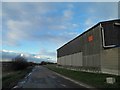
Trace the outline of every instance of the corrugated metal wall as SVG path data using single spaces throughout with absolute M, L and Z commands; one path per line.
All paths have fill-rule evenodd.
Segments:
M 87 31 L 82 34 L 69 42 L 57 50 L 57 53 L 58 63 L 64 66 L 64 65 L 69 66 L 76 66 L 91 67 L 95 67 L 100 69 L 101 67 L 103 73 L 104 72 L 108 72 L 108 74 L 111 70 L 111 73 L 115 74 L 116 72 L 120 71 L 120 53 L 120 49 L 118 54 L 118 48 L 114 49 L 114 48 L 109 49 L 104 47 L 103 42 L 103 37 L 102 35 L 101 24 L 104 29 L 105 37 L 105 45 L 110 45 L 114 44 L 118 46 L 120 46 L 120 26 L 114 26 L 115 22 L 120 22 L 120 20 L 112 20 L 114 21 L 110 21 L 98 23 L 98 24 L 91 28 Z M 119 64 L 119 65 L 117 64 L 118 62 Z
M 100 67 L 100 51 L 102 48 L 101 32 L 101 30 L 100 26 L 98 26 L 94 28 L 93 29 L 86 33 L 82 36 L 83 38 L 83 43 L 84 43 L 82 51 L 83 51 L 83 66 L 98 67 Z M 88 39 L 89 36 L 93 35 L 91 36 L 93 36 L 93 40 L 89 42 Z
M 104 27 L 104 32 L 105 38 L 104 36 L 105 40 L 105 46 L 116 45 L 120 45 L 120 43 L 118 37 L 119 35 L 120 37 L 119 33 L 120 35 L 119 31 L 120 33 L 119 29 L 120 31 L 120 26 L 115 25 L 115 23 L 120 23 L 120 20 L 111 22 L 102 23 L 103 29 Z
M 65 63 L 69 63 L 69 61 L 65 61 L 68 59 L 66 59 L 67 55 L 68 57 L 72 55 L 72 56 L 71 59 L 72 57 L 71 65 L 74 66 L 80 66 L 78 65 L 77 65 L 79 61 L 78 60 L 77 62 L 78 58 L 82 58 L 78 55 L 80 57 L 74 56 L 78 54 L 75 53 L 82 52 L 83 54 L 83 66 L 87 66 L 88 68 L 88 66 L 95 67 L 100 67 L 100 52 L 102 45 L 101 36 L 101 32 L 100 25 L 98 25 L 94 28 L 91 29 L 93 30 L 89 30 L 86 34 L 85 32 L 82 36 L 78 37 L 72 41 L 65 45 L 60 49 L 58 51 L 58 57 L 59 59 L 62 55 L 62 59 L 64 56 L 64 60 L 61 60 Z M 89 42 L 88 38 L 89 36 L 93 36 L 93 40 Z M 64 64 L 62 63 L 62 65 L 66 65 Z
M 102 24 L 103 28 L 104 26 L 104 32 L 105 38 L 104 36 L 105 40 L 105 46 L 116 45 L 116 47 L 114 47 L 108 48 L 104 47 L 101 52 L 101 70 L 103 73 L 107 73 L 111 74 L 120 75 L 120 66 L 119 68 L 120 62 L 119 63 L 120 59 L 120 55 L 119 53 L 120 53 L 119 51 L 120 47 L 119 49 L 120 43 L 120 26 L 115 24 L 116 23 L 120 23 L 120 20 L 116 20 L 111 22 L 110 21 L 103 23 Z
M 118 73 L 120 76 L 120 48 L 118 48 Z
M 72 40 L 74 41 L 69 42 L 69 44 L 64 45 L 62 48 L 57 51 L 58 52 L 57 55 L 59 57 L 69 55 L 76 53 L 81 52 L 82 46 L 83 46 L 81 40 L 80 42 L 81 37 L 77 37 L 79 38 Z
M 58 64 L 65 66 L 63 65 L 68 66 L 82 66 L 83 64 L 83 57 L 82 52 L 78 53 L 77 53 L 65 56 L 61 57 L 60 57 L 57 59 L 58 61 L 57 60 Z
M 119 63 L 118 60 L 119 60 L 118 56 L 119 58 L 118 51 L 120 48 L 119 49 L 117 48 L 111 48 L 113 49 L 108 49 L 101 51 L 101 71 L 104 73 L 108 73 L 118 75 L 118 68 L 119 70 L 118 63 Z

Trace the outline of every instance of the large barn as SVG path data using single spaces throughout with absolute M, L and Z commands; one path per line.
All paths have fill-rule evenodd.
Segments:
M 97 70 L 103 73 L 113 74 L 118 75 L 120 75 L 120 19 L 116 19 L 118 20 L 112 20 L 108 21 L 100 22 L 94 26 L 77 37 L 67 43 L 61 47 L 57 50 L 57 64 L 62 66 L 69 67 L 75 67 L 79 68 L 93 70 L 91 69 Z

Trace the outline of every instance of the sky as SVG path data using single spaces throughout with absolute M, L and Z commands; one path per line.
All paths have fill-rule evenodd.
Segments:
M 41 57 L 41 58 L 45 57 L 50 58 L 55 61 L 57 60 L 56 55 L 57 54 L 56 50 L 66 43 L 82 33 L 99 22 L 104 21 L 116 19 L 118 18 L 118 3 L 116 2 L 2 2 L 2 14 L 0 14 L 1 17 L 2 15 L 2 39 L 0 42 L 0 46 L 2 46 L 2 50 L 0 51 L 5 51 L 5 50 L 11 53 L 10 51 L 22 53 L 36 54 L 36 55 Z

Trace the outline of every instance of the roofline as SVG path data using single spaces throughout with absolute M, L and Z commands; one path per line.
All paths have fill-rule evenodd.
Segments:
M 65 44 L 59 48 L 58 47 L 57 51 L 63 47 L 71 42 L 76 39 L 83 35 L 94 28 L 103 23 L 109 22 L 116 21 L 120 20 L 120 19 L 116 19 L 114 20 L 109 20 L 100 22 L 96 24 L 84 32 L 73 39 L 69 41 Z
M 108 20 L 102 21 L 99 23 L 104 23 L 109 22 L 116 21 L 120 20 L 120 19 L 115 19 L 113 20 Z
M 57 50 L 61 49 L 63 47 L 76 39 L 80 37 L 86 33 L 100 24 L 100 22 L 98 23 L 92 27 L 85 31 L 79 35 L 77 36 L 73 39 L 69 41 L 59 48 Z

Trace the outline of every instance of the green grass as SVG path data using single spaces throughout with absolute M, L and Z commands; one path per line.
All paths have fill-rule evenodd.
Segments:
M 16 85 L 19 80 L 25 77 L 25 75 L 27 75 L 32 69 L 32 67 L 29 67 L 29 68 L 22 70 L 9 72 L 9 74 L 4 76 L 3 74 L 2 81 L 2 88 L 11 88 Z
M 78 71 L 69 70 L 64 68 L 59 68 L 54 65 L 45 65 L 46 68 L 47 66 L 47 68 L 56 72 L 63 75 L 73 79 L 87 84 L 93 86 L 97 88 L 120 88 L 120 76 L 106 74 L 94 73 L 90 73 L 86 72 Z M 116 83 L 115 83 L 111 85 L 112 84 L 107 84 L 106 81 L 106 77 L 112 77 L 116 78 Z

